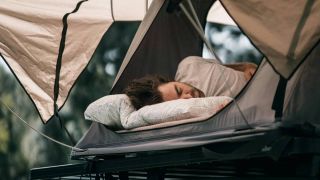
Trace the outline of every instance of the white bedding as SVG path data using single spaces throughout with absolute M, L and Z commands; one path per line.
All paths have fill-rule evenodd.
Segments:
M 131 104 L 128 97 L 122 93 L 117 95 L 110 95 L 101 98 L 89 105 L 85 112 L 85 119 L 99 122 L 106 125 L 112 129 L 116 130 L 125 129 L 130 129 L 157 124 L 166 123 L 170 127 L 171 122 L 189 119 L 199 119 L 199 117 L 208 117 L 213 115 L 221 109 L 232 100 L 230 97 L 223 96 L 199 98 L 183 99 L 174 100 L 152 105 L 146 106 L 136 111 Z

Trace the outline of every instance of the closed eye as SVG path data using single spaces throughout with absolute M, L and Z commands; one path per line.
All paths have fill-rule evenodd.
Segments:
M 182 93 L 181 88 L 180 88 L 175 85 L 174 86 L 174 87 L 178 97 L 180 97 Z

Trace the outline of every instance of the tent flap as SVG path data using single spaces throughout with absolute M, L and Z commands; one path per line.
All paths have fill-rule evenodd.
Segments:
M 65 1 L 61 0 L 53 1 L 46 0 L 34 2 L 34 0 L 23 1 L 5 0 L 0 3 L 0 52 L 3 57 L 26 91 L 38 109 L 40 116 L 45 124 L 53 114 L 54 104 L 53 100 L 54 92 L 54 85 L 56 74 L 56 65 L 63 26 L 62 19 L 65 14 L 72 12 L 81 1 Z M 113 22 L 111 17 L 110 8 L 101 0 L 84 1 L 77 11 L 69 15 L 67 22 L 68 27 L 67 29 L 64 52 L 62 58 L 62 64 L 59 83 L 58 108 L 60 108 L 64 103 L 74 82 L 86 66 L 99 42 L 106 30 Z
M 285 1 L 269 0 L 271 1 L 257 1 L 253 0 L 241 1 L 234 1 L 222 0 L 222 3 L 239 26 L 243 31 L 268 59 L 272 64 L 275 70 L 281 75 L 286 78 L 289 78 L 297 67 L 320 39 L 320 1 L 291 0 Z
M 178 13 L 167 13 L 165 7 L 168 1 L 158 0 L 152 3 L 150 8 L 157 12 L 148 12 L 151 0 L 94 0 L 84 1 L 44 0 L 40 1 L 34 0 L 2 0 L 0 4 L 0 54 L 5 60 L 34 103 L 44 123 L 54 115 L 54 91 L 55 81 L 59 76 L 59 92 L 57 96 L 57 104 L 59 109 L 63 106 L 73 85 L 80 74 L 87 65 L 91 57 L 103 35 L 114 21 L 140 20 L 149 13 L 150 17 L 146 17 L 145 21 L 141 23 L 141 28 L 131 46 L 118 75 L 112 93 L 119 93 L 125 86 L 127 81 L 140 76 L 153 73 L 174 75 L 176 67 L 181 59 L 190 55 L 201 55 L 203 45 L 197 34 L 189 25 L 184 16 Z M 255 45 L 267 58 L 278 73 L 286 78 L 290 78 L 294 72 L 319 41 L 320 37 L 320 1 L 306 0 L 295 0 L 279 1 L 275 0 L 263 1 L 250 0 L 242 1 L 235 1 L 221 0 L 222 4 L 232 18 Z M 225 24 L 233 24 L 233 22 L 221 7 L 216 3 L 212 6 L 213 0 L 192 0 L 202 24 L 207 16 L 207 20 Z M 61 69 L 57 75 L 57 63 L 63 27 L 68 26 L 63 45 L 65 45 L 61 60 Z M 63 25 L 62 20 L 65 15 L 74 11 L 67 19 L 67 24 Z M 217 11 L 221 11 L 223 15 L 210 14 Z M 137 72 L 133 69 L 136 67 L 145 67 Z

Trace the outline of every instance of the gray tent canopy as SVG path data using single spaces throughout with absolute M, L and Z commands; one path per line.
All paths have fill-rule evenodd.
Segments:
M 317 79 L 319 72 L 320 65 L 318 60 L 320 51 L 319 37 L 320 27 L 320 22 L 316 20 L 319 15 L 319 2 L 311 1 L 294 1 L 290 3 L 282 1 L 248 1 L 244 2 L 230 1 L 220 1 L 238 25 L 265 56 L 253 78 L 235 99 L 247 120 L 247 123 L 242 118 L 234 101 L 217 114 L 205 121 L 143 131 L 130 131 L 119 133 L 110 130 L 102 124 L 93 123 L 88 131 L 75 147 L 83 149 L 83 151 L 73 151 L 71 155 L 75 158 L 85 156 L 114 154 L 147 151 L 176 149 L 203 145 L 221 141 L 227 141 L 261 135 L 278 128 L 290 124 L 298 124 L 309 123 L 317 126 L 320 122 L 318 117 L 317 104 L 320 100 L 320 83 Z M 152 73 L 169 75 L 173 77 L 178 64 L 184 57 L 192 55 L 201 55 L 202 43 L 196 32 L 191 26 L 184 15 L 179 11 L 172 13 L 168 12 L 168 7 L 172 6 L 171 1 L 158 1 L 152 5 L 153 11 L 149 11 L 141 24 L 129 49 L 118 74 L 111 93 L 121 93 L 123 89 L 130 80 Z M 201 23 L 203 25 L 208 11 L 214 1 L 202 1 L 192 1 Z M 279 95 L 278 91 L 282 91 L 281 110 L 282 117 L 275 118 L 277 111 L 273 109 L 275 96 Z M 284 81 L 286 86 L 279 88 L 279 81 Z

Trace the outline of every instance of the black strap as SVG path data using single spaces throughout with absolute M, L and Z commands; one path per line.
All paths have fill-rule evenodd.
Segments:
M 64 15 L 62 20 L 63 24 L 63 28 L 61 36 L 60 44 L 59 49 L 57 60 L 56 69 L 56 73 L 54 87 L 54 108 L 55 112 L 58 112 L 56 103 L 58 98 L 59 92 L 59 85 L 61 66 L 62 62 L 62 58 L 65 46 L 65 43 L 68 26 L 67 19 L 70 14 L 77 12 L 83 2 L 87 1 L 88 0 L 79 1 L 75 9 L 70 13 L 68 13 Z
M 272 109 L 275 110 L 275 117 L 276 121 L 280 121 L 282 117 L 283 113 L 283 109 L 285 94 L 287 82 L 287 79 L 286 79 L 281 76 L 280 77 L 277 88 L 274 98 L 272 106 Z
M 87 1 L 88 0 L 84 0 L 79 2 L 78 1 L 77 5 L 73 11 L 64 15 L 62 20 L 63 24 L 63 28 L 61 36 L 60 44 L 59 49 L 57 60 L 56 69 L 55 79 L 54 86 L 54 115 L 59 121 L 61 125 L 61 126 L 66 132 L 72 143 L 75 144 L 75 142 L 68 131 L 59 115 L 58 110 L 59 112 L 57 103 L 59 92 L 59 85 L 61 66 L 62 62 L 62 58 L 65 46 L 65 43 L 68 26 L 67 19 L 70 14 L 77 12 L 83 2 Z

